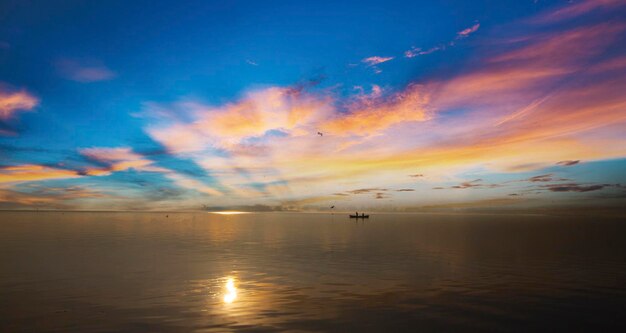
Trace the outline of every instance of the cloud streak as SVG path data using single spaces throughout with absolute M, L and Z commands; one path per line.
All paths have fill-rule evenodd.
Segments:
M 69 80 L 83 83 L 87 83 L 110 80 L 116 77 L 116 73 L 99 62 L 97 61 L 84 61 L 73 59 L 61 59 L 56 62 L 56 66 L 61 76 Z
M 372 56 L 370 57 L 369 57 L 362 59 L 362 62 L 368 65 L 368 66 L 372 66 L 376 65 L 390 61 L 394 59 L 394 57 L 384 57 L 376 56 Z
M 404 57 L 407 58 L 414 58 L 414 57 L 426 55 L 445 50 L 448 47 L 454 46 L 457 41 L 464 38 L 468 37 L 475 32 L 480 28 L 480 24 L 477 23 L 472 26 L 462 30 L 457 33 L 454 39 L 446 43 L 440 44 L 427 49 L 420 48 L 416 47 L 412 47 L 404 52 Z

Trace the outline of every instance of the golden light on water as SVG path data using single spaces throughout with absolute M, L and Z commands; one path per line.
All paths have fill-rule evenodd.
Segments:
M 210 212 L 214 214 L 227 215 L 233 215 L 242 214 L 246 214 L 249 212 L 235 211 L 221 211 L 217 212 Z
M 223 298 L 224 302 L 228 304 L 232 303 L 237 297 L 237 289 L 235 286 L 234 279 L 229 277 L 225 285 L 226 293 Z

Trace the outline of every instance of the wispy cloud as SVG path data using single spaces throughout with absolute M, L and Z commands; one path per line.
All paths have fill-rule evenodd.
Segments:
M 25 90 L 13 90 L 4 85 L 0 85 L 0 121 L 5 121 L 14 116 L 17 112 L 24 111 L 31 111 L 39 102 L 37 98 Z
M 396 57 L 387 57 L 374 56 L 366 58 L 365 58 L 360 61 L 364 63 L 373 70 L 375 74 L 379 74 L 382 73 L 382 69 L 376 65 L 378 65 L 392 60 Z
M 457 33 L 457 38 L 464 38 L 475 32 L 479 29 L 480 25 L 481 24 L 477 23 L 472 26 L 462 30 Z
M 25 165 L 9 166 L 0 167 L 0 183 L 14 183 L 35 181 L 57 179 L 77 178 L 81 176 L 75 171 L 40 165 L 26 164 Z
M 602 185 L 598 184 L 594 185 L 588 185 L 588 186 L 577 184 L 572 183 L 570 184 L 553 184 L 544 186 L 550 191 L 553 192 L 587 192 L 600 190 L 606 187 L 606 185 Z
M 132 148 L 128 147 L 110 148 L 99 148 L 85 148 L 79 150 L 80 154 L 89 159 L 101 165 L 101 167 L 94 167 L 86 169 L 83 173 L 86 175 L 95 176 L 108 175 L 112 172 L 123 171 L 130 169 L 134 169 L 139 171 L 160 172 L 166 171 L 165 169 L 159 168 L 153 166 L 153 161 L 147 159 L 143 156 L 132 151 Z
M 577 164 L 581 161 L 577 160 L 566 160 L 564 161 L 560 161 L 556 163 L 557 165 L 564 166 L 572 166 Z
M 0 208 L 21 209 L 37 207 L 47 209 L 70 209 L 81 208 L 81 205 L 88 201 L 102 201 L 103 199 L 114 198 L 111 194 L 81 186 L 55 187 L 48 187 L 34 184 L 29 186 L 20 188 L 19 190 L 8 189 L 0 187 Z
M 427 55 L 445 49 L 445 45 L 439 45 L 425 50 L 421 48 L 412 47 L 412 48 L 404 52 L 404 56 L 407 58 L 411 58 L 423 55 Z
M 59 164 L 20 164 L 0 168 L 0 182 L 10 185 L 66 178 L 94 179 L 126 172 L 133 175 L 140 173 L 159 179 L 169 186 L 159 196 L 211 196 L 211 205 L 237 205 L 253 202 L 265 207 L 296 208 L 303 205 L 323 205 L 332 200 L 359 203 L 394 197 L 394 201 L 413 197 L 423 189 L 441 189 L 421 198 L 426 202 L 435 202 L 442 197 L 452 201 L 470 195 L 505 196 L 506 200 L 486 200 L 484 204 L 511 203 L 510 193 L 525 199 L 535 194 L 555 197 L 560 192 L 593 192 L 609 186 L 561 178 L 559 172 L 572 171 L 554 167 L 576 165 L 581 160 L 590 161 L 626 157 L 626 146 L 620 145 L 626 120 L 625 76 L 626 62 L 618 56 L 626 28 L 622 22 L 589 21 L 574 25 L 561 25 L 543 29 L 525 29 L 505 29 L 507 33 L 523 30 L 523 35 L 509 35 L 506 42 L 475 46 L 466 67 L 430 75 L 428 80 L 417 79 L 403 87 L 372 86 L 371 92 L 357 87 L 348 97 L 338 88 L 301 86 L 267 86 L 246 91 L 236 98 L 213 105 L 182 97 L 178 103 L 151 103 L 152 115 L 143 118 L 145 132 L 155 144 L 163 147 L 163 159 L 138 152 L 130 147 L 93 147 L 78 150 L 78 163 L 72 168 Z M 404 55 L 410 57 L 437 52 L 477 32 L 481 26 L 477 23 L 460 31 L 447 43 L 424 49 L 413 48 Z M 185 173 L 164 161 L 171 159 L 188 161 L 203 172 Z M 377 66 L 394 58 L 377 56 L 363 59 L 359 66 L 379 70 Z M 512 181 L 493 181 L 488 174 L 493 172 Z M 459 203 L 436 207 L 474 207 L 472 203 Z M 85 75 L 79 82 L 98 80 L 98 75 Z M 10 106 L 5 113 L 12 117 L 18 109 Z M 27 104 L 21 103 L 31 110 L 37 101 Z M 535 172 L 518 176 L 520 172 Z
M 393 57 L 387 57 L 375 56 L 371 56 L 373 57 L 369 57 L 362 59 L 362 62 L 368 65 L 368 66 L 372 66 L 376 65 L 393 60 L 395 58 Z
M 454 39 L 446 43 L 444 43 L 425 49 L 413 46 L 408 50 L 403 53 L 406 58 L 413 58 L 419 56 L 431 54 L 436 52 L 445 50 L 447 47 L 454 46 L 456 41 L 467 37 L 478 30 L 481 24 L 477 23 L 472 26 L 462 30 L 457 33 Z
M 476 180 L 462 182 L 458 185 L 451 186 L 450 188 L 453 189 L 459 189 L 478 188 L 494 188 L 502 186 L 503 185 L 497 184 L 487 184 L 483 183 L 483 179 L 474 179 Z
M 615 87 L 626 87 L 626 81 L 618 76 L 605 77 L 585 76 L 584 64 L 603 62 L 597 58 L 613 44 L 624 29 L 620 24 L 597 24 L 538 34 L 522 42 L 504 45 L 499 52 L 489 51 L 490 56 L 477 61 L 475 66 L 452 77 L 444 77 L 420 84 L 411 84 L 395 93 L 379 89 L 367 95 L 359 88 L 355 97 L 339 100 L 332 92 L 300 90 L 289 87 L 272 87 L 253 91 L 232 102 L 216 106 L 197 104 L 188 110 L 189 118 L 170 119 L 147 127 L 148 134 L 173 154 L 190 158 L 220 179 L 221 184 L 229 189 L 242 189 L 253 183 L 284 182 L 277 197 L 310 191 L 315 184 L 315 195 L 337 193 L 336 181 L 366 182 L 372 177 L 387 177 L 401 184 L 417 165 L 434 180 L 444 172 L 453 173 L 472 166 L 485 165 L 491 170 L 520 172 L 515 166 L 524 165 L 523 171 L 535 170 L 552 165 L 558 160 L 593 159 L 624 156 L 624 148 L 591 139 L 583 145 L 575 139 L 580 132 L 590 133 L 605 126 L 626 122 L 625 101 Z M 469 181 L 444 188 L 452 189 L 497 188 L 500 184 Z M 534 178 L 534 182 L 562 181 L 561 177 Z M 447 118 L 447 113 L 461 108 L 466 112 Z M 387 173 L 404 176 L 402 181 Z M 581 80 L 568 80 L 574 75 Z M 581 50 L 581 43 L 590 46 Z M 554 88 L 563 82 L 568 84 Z
M 549 182 L 554 180 L 553 175 L 551 174 L 542 174 L 544 175 L 539 175 L 528 178 L 527 181 L 534 182 Z
M 362 189 L 358 189 L 354 190 L 346 191 L 346 193 L 358 195 L 359 194 L 365 194 L 375 192 L 383 192 L 388 191 L 388 189 L 382 188 L 364 188 Z
M 92 61 L 69 59 L 61 59 L 56 62 L 57 69 L 63 77 L 69 80 L 85 83 L 110 80 L 116 77 L 116 73 L 98 61 Z
M 540 14 L 530 19 L 530 22 L 535 23 L 552 23 L 575 18 L 596 10 L 600 10 L 605 11 L 614 9 L 626 5 L 625 1 L 619 0 L 583 0 L 575 2 L 569 2 L 558 9 Z

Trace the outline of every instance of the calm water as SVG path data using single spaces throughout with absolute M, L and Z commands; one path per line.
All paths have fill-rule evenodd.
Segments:
M 237 215 L 154 213 L 0 213 L 0 332 L 220 332 L 329 331 L 333 332 L 428 331 L 617 331 L 626 327 L 626 221 L 608 218 L 472 215 L 409 215 L 375 214 L 369 220 L 356 222 L 342 215 L 273 213 Z

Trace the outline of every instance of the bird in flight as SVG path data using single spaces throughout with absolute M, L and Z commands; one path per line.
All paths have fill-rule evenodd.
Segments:
M 323 136 L 323 133 L 322 132 L 318 132 L 316 133 L 320 136 Z
M 334 204 L 333 206 L 329 207 L 332 209 L 335 208 Z

